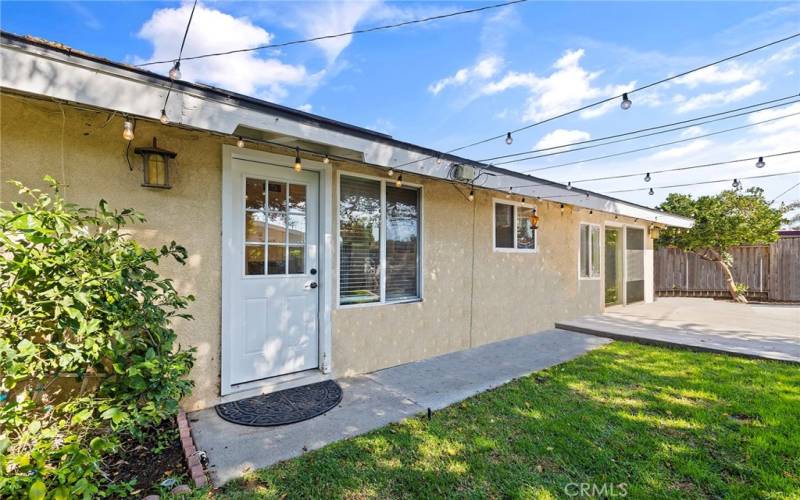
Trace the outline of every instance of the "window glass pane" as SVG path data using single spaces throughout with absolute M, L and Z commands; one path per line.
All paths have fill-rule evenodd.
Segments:
M 245 275 L 264 275 L 264 249 L 263 245 L 247 245 L 245 248 Z
M 590 277 L 589 260 L 589 225 L 580 225 L 580 275 L 583 277 Z
M 514 207 L 511 205 L 496 203 L 495 206 L 495 248 L 514 248 L 514 222 L 513 217 Z
M 286 215 L 281 213 L 269 213 L 269 224 L 268 233 L 269 243 L 286 243 Z
M 304 215 L 288 215 L 288 240 L 290 244 L 301 244 L 305 242 L 306 223 L 306 219 Z
M 419 190 L 386 186 L 386 300 L 398 300 L 414 298 L 418 298 L 418 252 L 419 230 Z
M 517 230 L 516 241 L 518 249 L 535 249 L 535 238 L 534 231 L 532 227 L 531 217 L 534 213 L 533 208 L 519 206 L 517 209 Z
M 343 176 L 340 182 L 339 216 L 340 222 L 340 300 L 342 304 L 348 304 L 380 301 L 380 225 L 381 185 L 379 181 Z
M 245 240 L 248 242 L 263 242 L 265 237 L 265 217 L 263 212 L 245 212 Z
M 306 186 L 304 185 L 291 184 L 289 188 L 289 212 L 296 212 L 300 213 L 305 212 L 306 206 Z
M 261 210 L 264 208 L 265 194 L 265 181 L 260 179 L 256 179 L 246 178 L 246 208 Z
M 597 277 L 600 275 L 600 228 L 596 226 L 590 226 L 591 236 L 591 277 Z
M 277 182 L 269 182 L 269 193 L 268 197 L 269 209 L 271 211 L 286 211 L 286 184 Z
M 283 245 L 268 245 L 268 274 L 286 274 L 286 247 Z
M 289 247 L 289 261 L 288 265 L 289 269 L 289 274 L 302 274 L 305 272 L 304 263 L 304 259 L 305 247 Z

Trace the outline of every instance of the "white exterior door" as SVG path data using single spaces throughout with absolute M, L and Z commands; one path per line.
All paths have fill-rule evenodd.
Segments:
M 223 360 L 227 363 L 228 381 L 231 386 L 319 367 L 319 290 L 318 286 L 319 268 L 319 173 L 312 171 L 294 172 L 290 166 L 293 159 L 275 155 L 275 163 L 233 158 L 223 203 L 230 204 L 225 211 L 223 253 L 226 290 L 223 309 L 224 321 Z

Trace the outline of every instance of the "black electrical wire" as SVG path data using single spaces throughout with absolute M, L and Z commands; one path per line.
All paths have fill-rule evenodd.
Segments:
M 743 129 L 748 128 L 770 122 L 776 121 L 798 115 L 800 115 L 800 112 L 797 112 L 765 120 L 705 134 L 701 135 L 634 149 L 609 154 L 585 159 L 579 160 L 543 167 L 523 171 L 520 173 L 528 173 L 546 170 L 604 159 L 650 150 L 672 145 L 704 138 Z M 555 153 L 551 153 L 546 155 L 541 155 L 531 158 L 538 158 L 547 156 L 551 156 Z M 575 150 L 587 149 L 590 147 L 578 148 Z M 523 161 L 523 159 L 515 160 L 516 161 Z
M 229 55 L 239 53 L 279 48 L 295 45 L 359 34 L 362 34 L 412 25 L 468 14 L 499 8 L 515 4 L 527 2 L 529 0 L 515 0 L 507 2 L 444 14 L 392 24 L 356 30 L 337 34 L 325 35 L 307 39 L 297 40 L 274 44 L 261 45 L 255 47 L 204 54 L 183 58 L 184 61 Z M 176 60 L 161 60 L 159 61 L 150 61 L 136 66 L 142 67 L 152 65 L 176 62 Z M 181 61 L 180 56 L 177 61 Z
M 691 183 L 669 185 L 663 186 L 653 186 L 652 189 L 665 189 L 679 187 L 684 187 L 717 183 L 734 181 L 736 179 L 741 180 L 761 178 L 775 177 L 787 175 L 795 175 L 800 174 L 800 171 L 795 171 L 791 172 L 779 173 L 734 178 L 720 179 L 708 181 L 703 181 Z M 609 191 L 609 193 L 620 193 L 640 191 L 651 189 L 651 187 L 638 188 L 628 189 Z
M 774 198 L 773 199 L 770 203 L 770 205 L 794 189 L 800 186 L 800 182 L 798 182 L 784 191 Z
M 665 133 L 724 120 L 766 110 L 800 101 L 798 100 L 785 103 L 779 102 L 800 97 L 800 94 L 794 94 L 784 97 L 742 107 L 684 120 L 656 126 L 649 127 L 602 137 L 531 150 L 482 159 L 478 161 L 484 163 L 496 160 L 515 157 L 530 154 L 559 149 L 613 139 L 678 125 L 690 124 L 684 127 L 680 127 L 657 133 Z M 742 113 L 707 121 L 700 123 L 691 123 L 697 121 L 729 114 L 741 111 L 768 105 L 778 103 L 774 105 L 750 111 L 746 113 Z M 626 139 L 631 140 L 658 134 L 650 134 Z M 624 141 L 613 141 L 605 144 L 611 144 Z
M 600 181 L 636 177 L 641 177 L 645 175 L 651 175 L 669 172 L 681 171 L 704 168 L 723 165 L 727 164 L 738 163 L 757 160 L 764 158 L 771 158 L 778 157 L 800 153 L 800 150 L 794 150 L 785 152 L 768 155 L 716 162 L 689 166 L 670 168 L 630 174 L 623 174 L 600 177 L 576 180 L 570 182 L 574 184 L 595 181 Z
M 185 30 L 179 51 L 179 55 L 177 60 L 174 62 L 178 65 L 180 64 L 182 55 L 190 26 L 192 22 L 194 12 L 197 4 L 197 0 L 194 0 L 191 12 Z M 162 108 L 162 113 L 165 112 L 174 82 L 174 79 L 171 79 L 165 99 Z

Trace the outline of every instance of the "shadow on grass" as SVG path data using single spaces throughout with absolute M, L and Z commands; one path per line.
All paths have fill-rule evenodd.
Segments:
M 252 474 L 225 487 L 218 495 L 228 498 L 302 498 L 535 497 L 564 497 L 566 484 L 624 485 L 629 497 L 638 498 L 785 496 L 800 490 L 800 373 L 796 366 L 616 342 L 569 363 L 523 378 L 435 413 L 431 422 L 422 416 L 308 453 L 304 456 Z

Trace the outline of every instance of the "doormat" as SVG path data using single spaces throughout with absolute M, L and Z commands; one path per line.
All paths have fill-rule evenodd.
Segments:
M 251 426 L 279 426 L 304 421 L 325 413 L 337 405 L 341 401 L 343 393 L 341 387 L 333 380 L 325 381 L 240 400 L 215 406 L 217 414 L 223 419 L 236 424 Z

